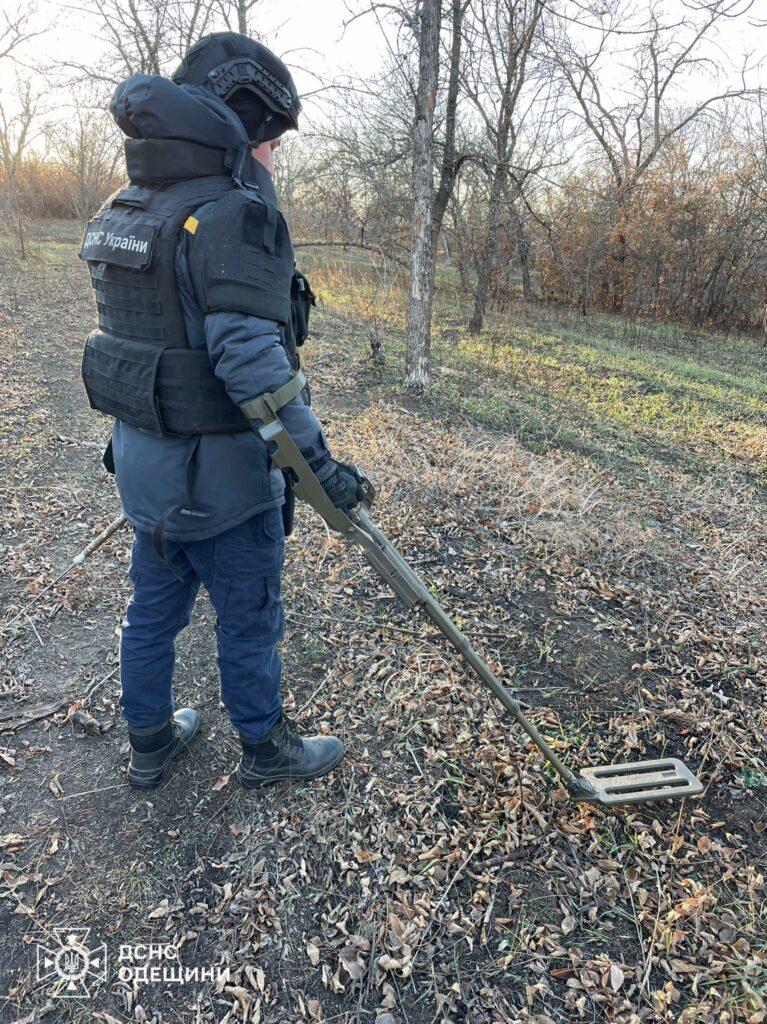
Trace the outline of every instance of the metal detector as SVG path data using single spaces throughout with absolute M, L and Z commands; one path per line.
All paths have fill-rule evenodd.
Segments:
M 367 501 L 347 513 L 335 507 L 277 415 L 279 409 L 303 389 L 307 381 L 300 370 L 287 385 L 272 394 L 265 394 L 241 407 L 250 418 L 261 420 L 259 432 L 269 448 L 273 460 L 282 470 L 292 472 L 296 496 L 311 505 L 332 529 L 341 534 L 348 543 L 358 545 L 369 563 L 410 609 L 422 611 L 431 621 L 502 704 L 541 752 L 560 777 L 572 798 L 578 801 L 598 802 L 606 806 L 641 803 L 661 799 L 677 799 L 701 794 L 703 785 L 679 759 L 668 758 L 583 769 L 578 777 L 563 763 L 503 684 L 497 678 L 413 571 L 399 552 L 371 522 L 368 512 L 376 491 L 367 481 Z

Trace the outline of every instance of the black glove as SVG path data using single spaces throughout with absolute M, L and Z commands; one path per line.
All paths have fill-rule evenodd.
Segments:
M 370 487 L 369 480 L 353 465 L 329 459 L 316 473 L 318 479 L 326 493 L 336 508 L 346 511 L 350 511 L 369 496 L 370 492 L 365 489 L 366 485 Z

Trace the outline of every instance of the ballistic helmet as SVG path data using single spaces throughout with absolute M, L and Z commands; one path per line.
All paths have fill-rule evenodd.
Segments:
M 256 144 L 276 138 L 290 128 L 297 129 L 301 104 L 292 76 L 284 63 L 266 47 L 249 37 L 231 32 L 219 32 L 204 36 L 190 49 L 172 76 L 173 82 L 206 86 L 240 117 L 250 142 Z

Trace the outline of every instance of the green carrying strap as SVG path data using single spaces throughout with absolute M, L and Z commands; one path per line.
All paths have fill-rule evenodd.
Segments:
M 265 421 L 270 417 L 276 417 L 278 410 L 292 400 L 306 387 L 307 381 L 305 374 L 299 370 L 287 383 L 273 392 L 264 394 L 240 405 L 240 409 L 248 419 Z

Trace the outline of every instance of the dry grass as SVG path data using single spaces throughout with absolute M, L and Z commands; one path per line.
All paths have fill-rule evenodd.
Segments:
M 615 431 L 610 411 L 582 418 L 575 446 L 553 395 L 532 395 L 521 376 L 488 375 L 451 336 L 439 345 L 434 401 L 414 404 L 397 390 L 400 323 L 380 317 L 389 365 L 371 367 L 368 336 L 327 284 L 307 355 L 319 412 L 337 453 L 360 462 L 382 489 L 376 519 L 573 765 L 672 753 L 686 758 L 709 786 L 704 801 L 612 813 L 570 805 L 543 763 L 425 625 L 408 617 L 366 567 L 305 512 L 288 548 L 286 694 L 302 726 L 339 732 L 350 751 L 343 769 L 319 783 L 246 796 L 228 778 L 236 756 L 231 735 L 216 706 L 213 650 L 206 605 L 179 645 L 178 697 L 204 706 L 205 734 L 165 787 L 148 801 L 122 787 L 123 739 L 114 692 L 104 688 L 87 704 L 99 730 L 78 730 L 68 701 L 43 724 L 2 734 L 6 815 L 2 913 L 6 1019 L 61 1021 L 76 1017 L 34 980 L 33 943 L 58 923 L 89 925 L 114 955 L 121 942 L 173 941 L 187 966 L 229 966 L 229 982 L 179 989 L 122 985 L 115 972 L 78 1010 L 104 1021 L 269 1022 L 540 1024 L 591 1021 L 717 1022 L 765 1020 L 764 838 L 767 822 L 764 500 L 753 466 L 687 434 L 667 443 L 664 424 Z M 67 244 L 52 244 L 23 277 L 13 277 L 17 316 L 2 325 L 0 356 L 18 369 L 4 424 L 4 603 L 8 614 L 48 579 L 85 534 L 113 516 L 114 496 L 91 447 L 106 430 L 82 408 L 77 381 L 78 336 L 90 316 L 84 281 Z M 35 609 L 36 637 L 28 623 L 0 641 L 8 699 L 22 707 L 79 690 L 108 669 L 125 594 L 126 537 Z M 520 428 L 517 403 L 537 412 L 529 433 Z M 449 310 L 438 313 L 439 332 L 459 331 Z M 563 328 L 561 362 L 573 355 Z

